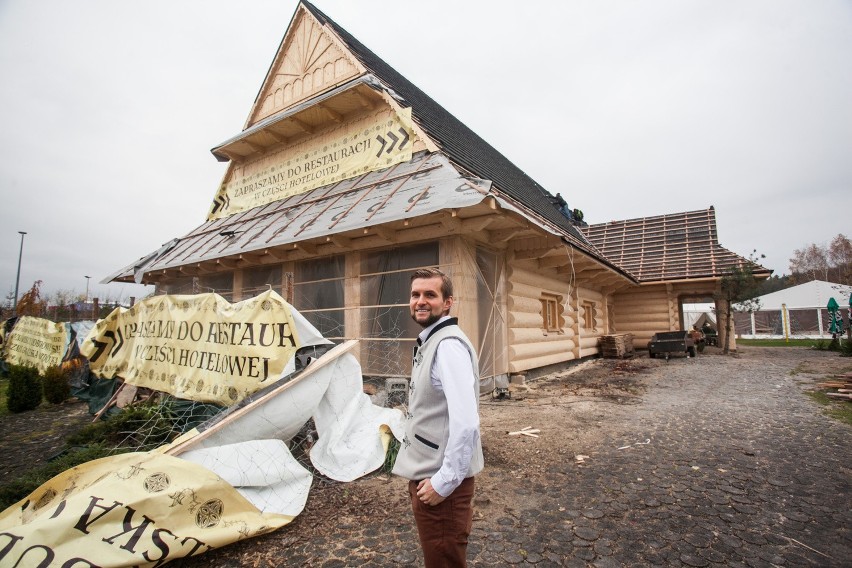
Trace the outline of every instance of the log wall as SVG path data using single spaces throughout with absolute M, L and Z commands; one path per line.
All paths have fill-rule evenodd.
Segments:
M 509 370 L 514 373 L 568 361 L 577 358 L 581 351 L 576 341 L 576 327 L 577 317 L 575 305 L 571 299 L 571 287 L 567 277 L 560 276 L 555 269 L 540 269 L 531 261 L 510 261 L 507 272 L 507 289 Z M 559 331 L 546 331 L 541 300 L 543 294 L 555 295 L 559 301 Z

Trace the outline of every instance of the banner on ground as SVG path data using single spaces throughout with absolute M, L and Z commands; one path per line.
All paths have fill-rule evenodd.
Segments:
M 26 499 L 0 513 L 0 566 L 64 566 L 78 568 L 137 566 L 159 566 L 172 559 L 196 555 L 238 540 L 267 533 L 289 523 L 293 516 L 261 513 L 220 477 L 200 466 L 172 456 L 152 452 L 126 454 L 95 460 L 68 470 L 41 486 Z
M 63 323 L 56 323 L 46 319 L 29 316 L 23 316 L 18 318 L 11 331 L 6 335 L 4 348 L 7 362 L 11 364 L 35 367 L 42 373 L 49 367 L 60 365 L 67 349 L 70 338 L 68 326 Z
M 229 406 L 277 380 L 292 361 L 298 348 L 304 345 L 329 344 L 316 329 L 275 292 L 270 290 L 256 297 L 233 304 L 216 294 L 154 296 L 143 300 L 131 308 L 118 308 L 92 328 L 81 349 L 81 354 L 88 359 L 91 371 L 101 378 L 122 377 L 126 383 L 169 393 L 180 398 Z
M 405 108 L 398 113 L 390 109 L 344 125 L 333 131 L 295 145 L 280 153 L 280 159 L 268 159 L 258 171 L 223 183 L 217 192 L 208 215 L 208 220 L 217 219 L 309 191 L 313 189 L 411 160 L 414 141 L 416 137 L 411 117 L 411 108 Z
M 398 439 L 402 436 L 403 416 L 399 410 L 374 406 L 363 390 L 361 370 L 356 358 L 339 346 L 318 359 L 290 381 L 274 388 L 266 397 L 259 393 L 230 416 L 212 421 L 204 431 L 193 431 L 153 452 L 128 454 L 96 460 L 71 469 L 48 481 L 24 499 L 0 513 L 0 566 L 63 566 L 71 568 L 157 566 L 176 558 L 201 554 L 213 548 L 269 532 L 287 524 L 304 509 L 313 475 L 290 454 L 287 441 L 313 416 L 319 438 L 309 453 L 315 469 L 337 481 L 351 481 L 383 465 L 391 430 Z M 172 453 L 211 432 L 203 441 L 176 457 Z

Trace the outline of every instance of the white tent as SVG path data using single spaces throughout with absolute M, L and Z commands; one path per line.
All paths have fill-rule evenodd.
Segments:
M 849 306 L 849 298 L 852 291 L 852 286 L 832 283 L 824 281 L 815 280 L 809 282 L 767 294 L 759 297 L 762 310 L 780 310 L 784 304 L 788 309 L 801 308 L 825 308 L 832 296 L 843 309 Z

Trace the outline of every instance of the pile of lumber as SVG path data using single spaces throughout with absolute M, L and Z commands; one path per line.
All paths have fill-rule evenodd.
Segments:
M 611 335 L 604 335 L 600 337 L 601 354 L 605 358 L 628 358 L 634 356 L 633 339 L 632 334 L 613 334 Z
M 826 395 L 830 397 L 852 401 L 852 373 L 846 373 L 848 374 L 837 375 L 831 380 L 819 383 L 818 387 L 825 389 L 836 389 L 836 392 L 826 392 Z

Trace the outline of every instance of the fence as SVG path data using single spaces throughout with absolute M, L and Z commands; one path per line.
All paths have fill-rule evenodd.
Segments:
M 812 339 L 831 338 L 831 334 L 828 330 L 830 322 L 829 314 L 826 308 L 787 308 L 783 306 L 778 310 L 760 310 L 754 313 L 738 312 L 734 313 L 735 331 L 738 337 L 749 339 L 756 338 L 802 338 Z M 840 309 L 844 330 L 849 329 L 849 309 Z

